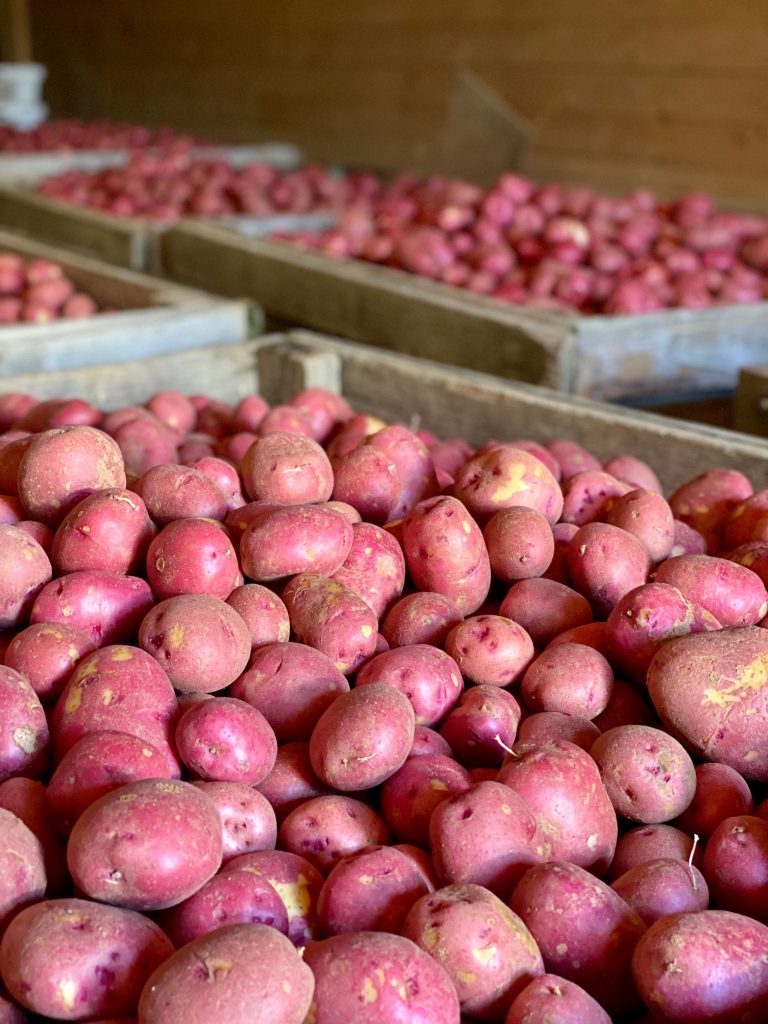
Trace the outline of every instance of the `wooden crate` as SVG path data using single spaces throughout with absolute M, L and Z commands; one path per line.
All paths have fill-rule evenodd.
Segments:
M 59 320 L 44 324 L 19 324 L 0 327 L 0 367 L 5 391 L 11 375 L 43 371 L 55 371 L 108 364 L 112 373 L 117 364 L 146 359 L 159 354 L 240 342 L 263 328 L 263 316 L 255 306 L 243 300 L 223 299 L 152 277 L 110 266 L 0 230 L 0 251 L 12 251 L 26 258 L 47 258 L 61 264 L 78 288 L 94 297 L 99 305 L 117 310 L 81 320 Z
M 275 320 L 328 332 L 365 343 L 520 380 L 555 387 L 572 394 L 612 401 L 630 397 L 696 396 L 706 392 L 735 390 L 739 367 L 768 359 L 768 303 L 711 310 L 675 310 L 636 316 L 590 316 L 528 309 L 361 261 L 342 261 L 270 240 L 240 237 L 220 226 L 184 221 L 165 234 L 160 247 L 161 271 L 170 278 L 229 295 L 252 295 Z

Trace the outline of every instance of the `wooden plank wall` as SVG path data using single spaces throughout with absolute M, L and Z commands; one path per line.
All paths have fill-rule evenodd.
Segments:
M 166 123 L 228 141 L 257 141 L 275 137 L 303 144 L 314 157 L 383 167 L 425 166 L 457 71 L 470 68 L 517 107 L 533 124 L 538 135 L 527 168 L 538 177 L 588 181 L 617 191 L 642 183 L 670 194 L 688 187 L 710 188 L 723 198 L 745 204 L 768 205 L 768 3 L 762 0 L 550 0 L 240 0 L 29 0 L 34 54 L 51 69 L 45 96 L 57 113 L 130 118 Z

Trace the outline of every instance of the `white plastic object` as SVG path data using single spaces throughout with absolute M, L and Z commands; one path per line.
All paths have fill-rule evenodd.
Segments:
M 0 62 L 0 104 L 12 103 L 13 104 L 37 105 L 41 102 L 43 84 L 47 75 L 47 68 L 42 64 L 31 62 Z

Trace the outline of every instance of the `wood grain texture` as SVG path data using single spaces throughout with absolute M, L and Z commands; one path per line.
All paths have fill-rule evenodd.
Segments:
M 768 170 L 768 7 L 763 0 L 734 0 L 726 6 L 716 0 L 593 0 L 577 5 L 571 0 L 421 0 L 359 0 L 225 1 L 217 4 L 196 0 L 116 0 L 94 6 L 93 0 L 29 0 L 34 55 L 50 67 L 46 96 L 56 113 L 130 118 L 163 123 L 233 142 L 280 138 L 299 143 L 317 158 L 386 168 L 431 165 L 457 73 L 469 69 L 480 76 L 532 124 L 537 140 L 527 168 L 537 175 L 587 181 L 617 191 L 643 182 L 671 194 L 687 187 L 705 187 L 736 203 L 766 205 L 764 184 Z

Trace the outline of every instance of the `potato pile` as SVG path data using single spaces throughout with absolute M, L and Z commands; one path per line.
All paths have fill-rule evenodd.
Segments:
M 338 395 L 312 388 L 273 408 L 255 394 L 234 405 L 171 391 L 105 414 L 81 399 L 38 400 L 19 392 L 0 398 L 0 1019 L 209 1024 L 611 1024 L 761 1024 L 768 1014 L 768 495 L 729 467 L 705 472 L 665 497 L 652 467 L 630 452 L 602 462 L 572 440 L 491 439 L 477 448 L 355 411 Z
M 0 124 L 0 153 L 64 153 L 81 150 L 109 150 L 159 148 L 181 148 L 204 144 L 203 141 L 165 127 L 154 128 L 149 126 L 104 120 L 85 120 L 74 118 L 65 118 L 47 120 L 32 130 L 20 129 L 8 124 Z
M 97 304 L 91 296 L 77 290 L 76 284 L 68 277 L 62 266 L 51 260 L 39 258 L 26 259 L 15 253 L 0 251 L 0 326 L 19 323 L 46 323 L 58 319 L 83 319 L 92 316 L 98 312 Z

